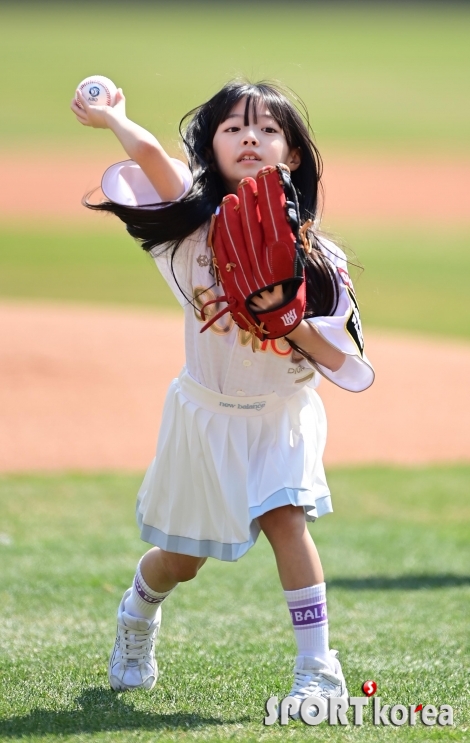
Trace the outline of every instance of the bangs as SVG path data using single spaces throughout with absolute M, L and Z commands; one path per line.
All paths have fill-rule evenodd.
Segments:
M 255 125 L 257 122 L 260 104 L 264 104 L 266 108 L 285 134 L 288 145 L 294 147 L 300 144 L 296 131 L 299 125 L 308 128 L 308 119 L 305 124 L 300 115 L 286 95 L 269 84 L 263 83 L 252 84 L 246 83 L 228 83 L 216 97 L 221 96 L 220 106 L 214 106 L 213 117 L 210 128 L 212 138 L 219 125 L 227 119 L 234 107 L 239 101 L 245 98 L 244 125 L 248 125 L 250 112 Z

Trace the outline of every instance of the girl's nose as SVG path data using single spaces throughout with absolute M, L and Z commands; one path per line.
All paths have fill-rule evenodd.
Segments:
M 253 132 L 244 135 L 243 138 L 243 145 L 246 146 L 250 145 L 254 146 L 258 144 L 258 140 L 256 136 Z

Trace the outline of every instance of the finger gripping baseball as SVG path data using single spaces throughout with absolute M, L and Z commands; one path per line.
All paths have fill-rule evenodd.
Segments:
M 235 322 L 240 327 L 260 339 L 282 337 L 291 331 L 301 322 L 305 309 L 305 280 L 304 275 L 305 255 L 303 243 L 300 237 L 300 216 L 295 189 L 292 184 L 288 167 L 283 164 L 262 168 L 255 179 L 244 178 L 238 186 L 237 195 L 231 194 L 225 197 L 211 225 L 209 242 L 213 255 L 214 271 L 224 290 L 224 296 L 217 298 L 217 302 L 227 302 L 227 306 L 209 319 L 202 328 L 201 333 L 226 312 L 230 311 Z M 277 306 L 266 309 L 260 309 L 252 304 L 253 297 L 282 285 L 282 300 Z M 204 304 L 201 312 L 202 320 L 206 319 L 205 309 L 215 301 Z

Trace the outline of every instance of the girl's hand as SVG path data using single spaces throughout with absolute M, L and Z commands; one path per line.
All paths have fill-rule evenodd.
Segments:
M 182 196 L 185 185 L 180 169 L 152 134 L 134 122 L 127 118 L 125 108 L 125 99 L 122 89 L 118 89 L 114 106 L 97 106 L 88 104 L 77 89 L 77 96 L 83 108 L 79 107 L 74 99 L 71 104 L 71 109 L 79 122 L 83 125 L 95 128 L 110 129 L 119 141 L 130 159 L 136 162 L 147 177 L 162 201 L 174 201 Z
M 284 293 L 281 285 L 276 285 L 273 289 L 269 289 L 261 292 L 253 297 L 252 296 L 251 303 L 252 307 L 257 310 L 264 310 L 273 309 L 283 303 L 284 299 Z
M 76 91 L 76 96 L 80 101 L 82 108 L 78 107 L 75 97 L 72 101 L 70 107 L 77 119 L 82 125 L 97 128 L 110 128 L 110 120 L 126 119 L 125 104 L 125 97 L 120 87 L 117 91 L 114 106 L 97 106 L 88 104 L 79 90 Z

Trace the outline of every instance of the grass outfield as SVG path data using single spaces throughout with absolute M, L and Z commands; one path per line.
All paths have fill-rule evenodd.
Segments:
M 114 639 L 114 617 L 119 597 L 130 581 L 142 547 L 133 518 L 134 496 L 140 476 L 17 476 L 0 478 L 2 585 L 0 591 L 3 618 L 0 639 L 0 740 L 51 741 L 226 741 L 302 740 L 331 741 L 466 741 L 470 724 L 468 665 L 468 606 L 470 591 L 468 527 L 470 466 L 413 469 L 371 468 L 332 470 L 329 475 L 337 512 L 312 526 L 326 570 L 332 644 L 340 649 L 351 695 L 361 695 L 361 682 L 374 678 L 383 703 L 452 704 L 455 714 L 454 728 L 423 727 L 374 728 L 367 717 L 364 728 L 331 728 L 324 724 L 312 731 L 299 722 L 286 727 L 263 727 L 264 703 L 271 694 L 284 695 L 289 689 L 295 645 L 271 553 L 264 538 L 240 562 L 233 565 L 210 560 L 196 581 L 179 587 L 166 604 L 159 650 L 161 678 L 153 693 L 115 694 L 108 689 L 106 671 L 108 654 Z
M 470 339 L 470 298 L 467 278 L 470 274 L 469 230 L 433 229 L 407 226 L 402 228 L 384 226 L 379 229 L 349 228 L 343 232 L 347 237 L 347 244 L 354 248 L 366 271 L 355 281 L 365 326 L 443 335 L 447 337 Z
M 142 250 L 122 228 L 113 225 L 110 229 L 99 228 L 97 232 L 70 230 L 53 226 L 49 230 L 41 228 L 22 230 L 18 227 L 9 229 L 0 226 L 0 297 L 24 299 L 48 299 L 79 302 L 127 304 L 152 306 L 164 309 L 176 309 L 179 305 L 155 265 L 151 257 Z
M 470 103 L 467 75 L 470 59 L 470 9 L 466 3 L 380 3 L 244 2 L 231 3 L 201 2 L 94 3 L 92 13 L 90 3 L 1 2 L 0 59 L 2 69 L 15 71 L 2 79 L 2 109 L 0 115 L 0 134 L 6 146 L 16 143 L 31 147 L 37 143 L 95 148 L 108 146 L 109 134 L 87 136 L 67 109 L 77 83 L 89 74 L 103 74 L 112 78 L 127 94 L 129 115 L 159 135 L 168 148 L 175 144 L 177 124 L 184 113 L 208 98 L 227 80 L 241 74 L 254 79 L 277 78 L 292 88 L 306 100 L 322 152 L 325 146 L 359 147 L 435 151 L 469 152 Z
M 400 231 L 396 228 L 371 230 L 347 227 L 344 232 L 366 269 L 356 284 L 366 327 L 378 327 L 443 335 L 470 339 L 470 303 L 467 278 L 470 274 L 469 231 L 427 231 L 417 227 Z M 54 300 L 143 305 L 166 309 L 177 308 L 178 304 L 149 257 L 140 250 L 123 230 L 100 229 L 99 233 L 36 229 L 21 230 L 2 227 L 0 233 L 0 296 L 5 298 Z

